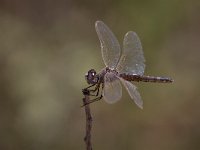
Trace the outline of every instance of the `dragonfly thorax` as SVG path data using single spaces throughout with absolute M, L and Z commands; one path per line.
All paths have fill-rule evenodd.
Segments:
M 107 67 L 105 69 L 106 74 L 107 73 L 112 73 L 116 75 L 118 74 L 117 70 L 115 69 L 111 69 Z
M 85 78 L 88 84 L 94 84 L 98 82 L 98 76 L 95 74 L 97 74 L 95 70 L 93 69 L 91 69 L 86 73 Z

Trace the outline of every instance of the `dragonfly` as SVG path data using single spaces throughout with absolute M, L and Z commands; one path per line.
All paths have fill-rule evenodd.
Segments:
M 123 48 L 121 52 L 120 44 L 117 39 L 113 33 L 110 29 L 104 22 L 100 21 L 95 21 L 95 27 L 101 46 L 101 52 L 104 63 L 106 67 L 101 70 L 98 74 L 94 69 L 90 69 L 85 76 L 86 80 L 89 85 L 86 89 L 88 89 L 92 93 L 97 93 L 95 94 L 89 94 L 92 96 L 97 96 L 92 100 L 88 104 L 103 98 L 106 102 L 112 104 L 120 100 L 122 96 L 122 85 L 124 86 L 131 98 L 139 108 L 143 109 L 143 102 L 139 92 L 138 91 L 136 86 L 131 82 L 141 82 L 139 81 L 145 82 L 149 82 L 170 83 L 174 81 L 168 77 L 160 77 L 150 76 L 144 75 L 145 65 L 145 60 L 142 47 L 141 42 L 138 36 L 135 32 L 131 31 L 127 32 L 124 37 L 123 44 Z M 99 93 L 101 87 L 101 95 Z

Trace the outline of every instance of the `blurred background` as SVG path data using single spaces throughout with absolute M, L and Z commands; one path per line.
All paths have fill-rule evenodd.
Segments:
M 141 39 L 146 60 L 146 75 L 170 76 L 175 80 L 173 84 L 165 84 L 143 83 L 136 84 L 144 102 L 144 109 L 140 110 L 133 102 L 125 90 L 123 90 L 123 97 L 120 102 L 110 105 L 102 101 L 91 104 L 93 119 L 92 142 L 95 150 L 166 150 L 200 150 L 200 96 L 199 92 L 200 86 L 200 40 L 200 2 L 196 0 L 135 0 L 131 1 L 125 0 L 121 1 L 103 0 L 84 1 L 78 0 L 59 0 L 55 1 L 43 0 L 39 1 L 29 0 L 0 0 L 0 150 L 81 150 L 86 149 L 83 140 L 85 133 L 85 113 L 82 107 L 82 97 L 81 89 L 87 86 L 84 76 L 89 69 L 93 68 L 99 71 L 104 65 L 101 57 L 100 44 L 94 28 L 95 20 L 102 20 L 112 29 L 121 44 L 125 33 L 130 30 L 136 31 Z

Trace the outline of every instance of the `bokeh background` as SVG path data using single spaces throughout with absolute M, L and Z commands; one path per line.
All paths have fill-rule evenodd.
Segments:
M 140 37 L 143 45 L 146 62 L 146 75 L 170 76 L 176 81 L 172 84 L 139 83 L 137 85 L 144 102 L 144 110 L 139 110 L 124 89 L 122 101 L 112 105 L 106 104 L 103 100 L 90 105 L 93 117 L 92 144 L 95 150 L 175 150 L 200 150 L 200 144 L 200 68 L 200 2 L 196 0 L 134 0 L 130 1 L 98 0 L 85 1 L 77 0 L 59 0 L 55 1 L 45 0 L 38 1 L 30 0 L 0 0 L 0 149 L 1 150 L 85 150 L 83 139 L 85 132 L 85 116 L 84 109 L 80 107 L 82 103 L 82 97 L 81 89 L 87 86 L 84 76 L 89 69 L 93 68 L 99 71 L 104 65 L 101 57 L 100 44 L 94 28 L 95 20 L 103 20 L 112 30 L 121 43 L 126 32 L 130 30 L 136 31 Z

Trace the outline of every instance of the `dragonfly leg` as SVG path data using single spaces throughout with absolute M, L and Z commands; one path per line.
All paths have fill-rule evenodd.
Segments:
M 101 83 L 99 82 L 95 88 L 92 92 L 95 92 L 97 90 L 97 92 L 96 95 L 92 95 L 97 97 L 99 95 L 100 87 L 101 86 L 101 95 L 102 95 L 102 92 L 104 87 L 104 83 Z M 102 85 L 102 86 L 101 85 Z
M 89 96 L 93 96 L 97 97 L 99 94 L 99 88 L 95 89 L 97 90 L 92 90 L 89 92 L 93 92 L 97 91 L 96 94 L 89 94 Z
M 94 102 L 97 101 L 101 100 L 103 97 L 102 92 L 104 87 L 104 83 L 102 83 L 102 85 L 101 89 L 102 87 L 101 91 L 101 95 L 100 96 L 95 98 L 95 99 L 90 100 L 87 104 L 83 105 L 82 107 L 89 104 Z M 98 89 L 97 87 L 97 92 L 96 96 L 100 95 L 99 94 L 99 89 L 101 84 L 100 83 L 97 85 Z
M 95 96 L 98 96 L 99 95 L 99 91 L 100 85 L 99 88 L 98 87 L 97 92 Z
M 100 86 L 100 84 L 97 84 L 97 85 L 94 90 L 88 90 L 93 93 L 96 92 L 96 94 L 88 94 L 91 96 L 96 96 L 96 98 L 99 94 Z
M 103 96 L 102 93 L 104 85 L 102 82 L 102 87 L 101 84 L 101 82 L 97 82 L 99 83 L 90 86 L 82 90 L 84 91 L 85 90 L 89 92 L 88 95 L 91 96 L 96 96 L 96 98 L 95 98 L 91 100 L 86 104 L 82 105 L 82 107 L 89 104 L 94 102 L 97 101 L 101 100 Z M 96 85 L 95 89 L 91 90 L 87 89 L 93 86 L 95 86 Z M 100 96 L 98 97 L 97 97 L 99 94 L 100 88 L 101 85 L 101 92 Z M 94 95 L 95 94 L 90 94 L 90 92 L 96 92 L 96 91 L 98 92 Z
M 98 83 L 94 90 L 93 91 L 93 92 L 97 91 L 96 95 L 94 96 L 98 96 L 99 95 L 99 91 L 101 84 L 102 83 Z
M 101 100 L 103 96 L 102 95 L 98 97 L 89 101 L 89 102 L 81 106 L 82 107 L 83 107 L 94 102 Z
M 97 82 L 85 88 L 85 89 L 89 89 L 94 86 L 96 85 L 95 89 L 89 91 L 94 92 L 98 89 L 100 82 L 99 83 L 100 80 L 98 78 Z
M 88 91 L 89 93 L 86 95 L 92 96 L 96 96 L 96 94 L 90 94 L 90 92 L 93 92 L 94 93 L 97 89 L 98 91 L 98 86 L 100 86 L 96 83 L 94 84 L 93 84 L 83 89 L 82 90 L 83 94 L 85 92 L 83 91 Z M 94 86 L 95 86 L 96 85 L 95 89 L 89 89 Z
M 97 83 L 93 84 L 83 89 L 88 89 L 96 85 L 96 84 Z

